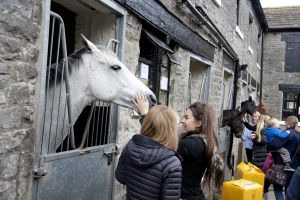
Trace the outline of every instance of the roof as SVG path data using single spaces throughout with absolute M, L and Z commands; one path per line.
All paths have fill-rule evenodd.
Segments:
M 300 28 L 300 6 L 290 6 L 292 7 L 287 7 L 269 8 L 265 8 L 263 9 L 268 23 L 269 29 L 287 29 Z
M 251 2 L 254 8 L 254 10 L 263 30 L 266 31 L 268 27 L 268 25 L 265 15 L 261 6 L 260 0 L 251 0 Z

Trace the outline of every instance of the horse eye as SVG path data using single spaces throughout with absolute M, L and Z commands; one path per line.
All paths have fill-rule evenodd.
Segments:
M 112 69 L 116 71 L 121 70 L 121 67 L 118 65 L 115 65 L 111 66 L 111 70 Z

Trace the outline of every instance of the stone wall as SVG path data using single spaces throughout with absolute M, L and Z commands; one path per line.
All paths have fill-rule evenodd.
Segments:
M 264 37 L 264 45 L 263 49 L 264 53 L 263 63 L 263 86 L 262 93 L 264 102 L 268 111 L 276 118 L 281 119 L 282 117 L 282 109 L 283 95 L 282 91 L 279 91 L 279 84 L 289 84 L 300 85 L 300 77 L 299 73 L 290 73 L 284 72 L 285 60 L 285 41 L 281 39 L 284 32 L 278 32 L 274 33 L 270 33 L 266 33 Z M 291 33 L 295 35 L 295 32 Z
M 39 90 L 39 74 L 41 62 L 42 21 L 43 1 L 31 0 L 7 0 L 1 2 L 0 7 L 0 92 L 0 154 L 1 158 L 0 165 L 0 199 L 31 199 L 33 160 L 35 140 Z M 256 66 L 257 59 L 255 55 L 259 48 L 255 39 L 259 29 L 258 20 L 254 15 L 254 24 L 249 29 L 248 18 L 248 10 L 252 11 L 250 0 L 243 1 L 241 12 L 244 14 L 241 18 L 240 28 L 244 34 L 244 40 L 236 33 L 236 23 L 235 0 L 222 1 L 223 5 L 219 7 L 212 1 L 192 1 L 205 7 L 207 13 L 226 38 L 240 58 L 240 64 L 248 63 L 248 70 L 258 82 L 260 72 Z M 220 94 L 223 78 L 223 68 L 222 64 L 223 54 L 222 48 L 218 47 L 216 38 L 188 9 L 180 0 L 174 1 L 161 0 L 165 7 L 185 24 L 213 45 L 216 46 L 214 59 L 211 68 L 209 95 L 209 102 L 220 115 L 220 102 L 224 102 Z M 189 51 L 182 47 L 177 47 L 175 51 L 182 65 L 172 65 L 170 81 L 171 86 L 169 103 L 178 111 L 181 116 L 188 105 L 187 99 L 188 85 L 188 73 L 190 62 Z M 128 13 L 126 24 L 126 33 L 125 37 L 123 62 L 137 75 L 138 61 L 140 50 L 139 43 L 142 25 L 138 18 Z M 120 114 L 118 144 L 121 148 L 125 145 L 132 135 L 138 133 L 140 126 L 139 121 L 131 118 L 132 111 L 120 107 Z M 122 199 L 124 195 L 124 188 L 116 183 L 115 192 L 115 199 Z M 248 48 L 250 44 L 254 53 L 249 53 Z M 234 147 L 238 140 L 236 138 Z
M 39 76 L 38 77 L 40 52 L 39 40 L 41 29 L 41 24 L 42 6 L 40 1 L 34 0 L 7 0 L 0 3 L 0 79 L 0 175 L 0 199 L 30 199 L 32 178 L 35 131 L 37 103 Z
M 258 41 L 258 34 L 260 26 L 256 17 L 250 1 L 242 2 L 241 9 L 240 24 L 240 28 L 244 35 L 243 39 L 236 33 L 236 13 L 234 8 L 236 8 L 236 1 L 232 0 L 228 1 L 222 1 L 223 5 L 219 7 L 212 1 L 192 1 L 203 6 L 206 12 L 229 42 L 238 55 L 240 64 L 248 64 L 248 72 L 260 83 L 260 71 L 257 67 L 257 61 L 260 66 L 260 57 L 261 45 Z M 180 0 L 176 1 L 172 1 L 160 0 L 167 10 L 178 18 L 192 30 L 196 32 L 213 45 L 216 46 L 214 59 L 210 68 L 211 72 L 209 94 L 209 103 L 213 105 L 218 115 L 220 114 L 220 103 L 224 102 L 224 99 L 221 99 L 221 89 L 223 82 L 224 73 L 222 64 L 223 60 L 223 49 L 218 47 L 216 38 L 208 30 L 191 12 Z M 172 65 L 170 76 L 170 88 L 169 105 L 179 112 L 179 116 L 183 116 L 185 109 L 188 105 L 188 80 L 190 64 L 190 52 L 183 47 L 177 46 L 175 53 L 181 65 Z M 129 13 L 127 20 L 125 49 L 131 49 L 131 51 L 125 53 L 124 58 L 125 63 L 129 66 L 134 73 L 137 69 L 139 53 L 139 39 L 142 26 L 137 17 Z M 130 112 L 125 109 L 121 109 L 120 117 L 119 138 L 118 142 L 121 147 L 127 142 L 134 133 L 138 132 L 139 124 L 135 121 L 129 118 Z M 124 188 L 120 185 L 116 183 L 115 195 L 115 199 L 122 199 L 124 194 Z M 239 156 L 238 151 L 240 140 L 235 138 L 233 146 L 233 152 L 236 161 Z M 253 13 L 253 22 L 249 26 L 249 12 Z M 241 90 L 239 87 L 238 92 L 238 98 L 237 105 L 240 101 Z M 231 179 L 229 170 L 227 168 L 227 178 Z M 253 52 L 248 51 L 250 45 Z M 238 85 L 241 86 L 241 80 Z M 196 91 L 201 88 L 195 88 Z

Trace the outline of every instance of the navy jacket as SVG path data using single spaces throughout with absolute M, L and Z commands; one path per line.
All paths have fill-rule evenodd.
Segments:
M 287 196 L 286 200 L 300 200 L 300 167 L 298 167 L 294 173 L 294 174 L 287 190 Z
M 287 139 L 277 139 L 276 137 L 272 143 L 268 144 L 268 148 L 271 150 L 276 150 L 283 147 L 287 149 L 289 152 L 292 160 L 297 147 L 300 143 L 300 133 L 297 133 L 295 129 L 293 128 L 291 128 L 287 130 L 291 131 Z M 292 167 L 294 167 L 296 169 L 300 164 L 300 152 L 299 150 L 296 156 L 295 154 L 295 158 L 293 164 L 292 162 Z
M 182 170 L 181 163 L 175 152 L 169 149 L 150 138 L 142 135 L 134 135 L 132 139 L 128 143 L 123 150 L 119 160 L 115 175 L 117 180 L 121 183 L 126 185 L 127 194 L 126 195 L 126 199 L 131 200 L 180 200 L 180 193 Z
M 189 133 L 180 140 L 178 149 L 178 153 L 182 156 L 183 160 L 183 166 L 182 179 L 181 198 L 187 200 L 204 200 L 205 198 L 203 192 L 201 188 L 201 180 L 204 173 L 208 165 L 207 160 L 205 155 L 206 149 L 206 145 L 201 137 Z

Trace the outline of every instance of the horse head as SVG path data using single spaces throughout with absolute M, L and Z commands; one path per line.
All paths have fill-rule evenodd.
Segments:
M 241 103 L 241 113 L 246 113 L 252 115 L 256 110 L 257 112 L 257 108 L 254 101 L 253 102 L 251 95 L 248 100 Z
M 141 91 L 145 94 L 148 99 L 151 106 L 156 104 L 156 98 L 153 92 L 130 71 L 118 58 L 116 54 L 107 48 L 103 46 L 97 46 L 87 39 L 81 34 L 85 48 L 89 51 L 82 55 L 82 64 L 87 75 L 86 80 L 88 83 L 88 87 L 86 88 L 86 92 L 95 99 L 99 99 L 105 102 L 110 102 L 115 103 L 122 106 L 136 110 L 136 108 L 132 101 L 137 92 Z
M 242 136 L 244 127 L 243 122 L 243 113 L 238 110 L 234 110 L 233 109 L 229 110 L 224 110 L 223 112 L 223 116 L 222 127 L 228 125 L 233 133 L 235 134 L 235 137 L 239 138 Z

